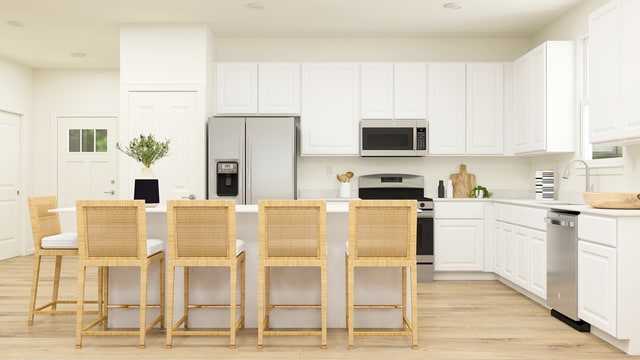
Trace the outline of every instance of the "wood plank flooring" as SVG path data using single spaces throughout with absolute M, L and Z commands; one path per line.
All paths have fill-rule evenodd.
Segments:
M 328 349 L 321 350 L 317 337 L 265 338 L 265 349 L 257 350 L 257 330 L 245 329 L 239 332 L 237 349 L 229 350 L 227 337 L 174 337 L 174 349 L 165 349 L 164 331 L 155 330 L 148 336 L 146 349 L 138 349 L 136 337 L 85 337 L 82 349 L 75 349 L 75 315 L 37 315 L 32 327 L 27 326 L 27 320 L 32 264 L 32 256 L 27 256 L 0 261 L 0 359 L 202 359 L 206 358 L 229 359 L 364 359 L 368 360 L 385 359 L 472 359 L 476 360 L 493 359 L 595 359 L 599 360 L 640 358 L 629 356 L 589 333 L 579 333 L 550 316 L 548 310 L 497 281 L 441 281 L 419 284 L 419 349 L 411 350 L 409 338 L 357 337 L 354 350 L 347 350 L 347 335 L 345 329 L 329 329 Z M 67 261 L 63 266 L 62 295 L 74 297 L 76 288 L 75 261 Z M 47 280 L 39 291 L 41 299 L 50 294 L 51 284 L 49 274 L 53 269 L 53 260 L 44 260 L 42 274 Z

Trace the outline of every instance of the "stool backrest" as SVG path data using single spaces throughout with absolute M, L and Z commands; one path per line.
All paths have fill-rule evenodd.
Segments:
M 39 197 L 29 197 L 28 201 L 34 246 L 35 249 L 41 249 L 41 240 L 45 237 L 60 234 L 61 230 L 59 218 L 59 213 L 49 212 L 50 209 L 57 209 L 57 198 L 54 196 L 41 196 Z
M 235 202 L 231 200 L 168 200 L 167 208 L 169 258 L 215 257 L 219 258 L 232 259 L 236 257 L 236 225 Z
M 415 200 L 350 200 L 349 211 L 349 255 L 358 258 L 378 258 L 382 257 L 395 258 L 415 259 L 416 255 L 417 209 L 417 204 Z
M 296 257 L 322 259 L 326 258 L 326 202 L 319 200 L 260 200 L 258 217 L 260 253 L 266 258 Z
M 147 257 L 146 218 L 144 200 L 78 200 L 76 204 L 78 232 L 78 239 L 79 257 L 94 258 L 120 257 L 130 259 L 134 258 L 143 259 Z

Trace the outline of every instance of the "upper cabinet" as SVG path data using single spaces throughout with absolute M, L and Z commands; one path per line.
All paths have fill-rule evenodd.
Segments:
M 640 140 L 640 110 L 637 105 L 640 100 L 640 70 L 637 65 L 640 60 L 640 25 L 637 20 L 640 15 L 640 3 L 632 0 L 615 0 L 609 2 L 590 15 L 589 22 L 589 104 L 590 110 L 589 119 L 590 143 L 602 143 Z
M 300 113 L 300 64 L 294 63 L 216 63 L 216 115 L 254 115 L 258 114 L 277 115 L 295 115 Z
M 504 102 L 503 71 L 503 63 L 429 63 L 428 87 L 429 151 L 430 155 L 459 155 L 463 154 L 486 155 L 503 155 Z
M 575 151 L 575 55 L 573 42 L 567 41 L 551 41 L 540 45 L 515 61 L 514 66 L 514 147 L 515 153 L 571 152 Z
M 359 122 L 360 118 L 359 99 L 360 82 L 359 77 L 359 65 L 354 63 L 304 63 L 302 67 L 302 105 L 300 121 L 301 143 L 301 155 L 346 155 L 355 156 L 359 155 Z
M 361 67 L 361 119 L 426 119 L 427 67 L 426 63 L 363 63 Z

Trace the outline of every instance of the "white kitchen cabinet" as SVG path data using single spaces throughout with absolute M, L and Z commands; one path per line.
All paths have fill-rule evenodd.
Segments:
M 396 63 L 394 66 L 394 119 L 426 119 L 427 115 L 427 63 Z
M 546 236 L 546 225 L 544 221 L 547 210 L 542 208 L 495 203 L 496 215 L 494 225 L 496 229 L 494 244 L 496 257 L 499 252 L 503 255 L 500 266 L 494 266 L 494 272 L 503 278 L 508 280 L 542 299 L 546 300 L 547 261 L 546 251 L 547 247 Z M 503 249 L 497 249 L 500 244 Z
M 637 105 L 640 100 L 640 71 L 637 66 L 640 59 L 640 26 L 637 20 L 640 15 L 640 6 L 637 1 L 625 0 L 615 0 L 609 2 L 591 14 L 589 21 L 589 138 L 591 143 L 607 143 L 640 140 L 640 112 Z
M 503 63 L 429 63 L 428 89 L 429 149 L 429 154 L 452 155 L 472 154 L 477 155 L 494 155 L 503 154 L 504 136 L 503 138 L 504 118 Z
M 504 71 L 502 63 L 467 63 L 466 68 L 466 153 L 477 155 L 499 155 L 504 153 L 504 92 L 503 81 Z
M 257 91 L 258 75 L 258 65 L 255 63 L 216 63 L 216 114 L 256 114 L 258 107 Z
M 359 103 L 359 65 L 352 63 L 304 63 L 302 67 L 301 97 L 302 103 L 300 123 L 301 141 L 301 155 L 346 155 L 357 156 L 359 152 L 359 120 L 360 116 Z
M 581 319 L 615 337 L 617 333 L 617 290 L 616 285 L 617 277 L 616 273 L 617 269 L 616 252 L 615 248 L 579 240 L 578 247 L 578 314 Z
M 216 114 L 223 115 L 227 114 L 234 115 L 295 115 L 300 113 L 300 63 L 216 63 Z
M 436 202 L 434 210 L 435 215 L 434 222 L 434 271 L 484 271 L 484 203 L 476 202 Z
M 575 128 L 575 58 L 573 41 L 550 41 L 540 45 L 518 59 L 514 63 L 514 152 L 519 153 L 571 152 L 575 150 L 575 138 L 566 134 L 574 134 Z
M 466 154 L 466 67 L 464 63 L 429 63 L 428 88 L 429 149 L 429 155 L 449 154 Z
M 296 63 L 260 63 L 258 66 L 258 114 L 300 114 L 300 64 Z
M 427 63 L 362 63 L 361 68 L 361 119 L 426 119 Z

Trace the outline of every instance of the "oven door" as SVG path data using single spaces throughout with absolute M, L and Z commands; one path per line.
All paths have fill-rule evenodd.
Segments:
M 417 219 L 417 230 L 416 253 L 418 277 L 418 282 L 429 282 L 433 281 L 434 265 L 433 266 L 434 256 L 434 214 L 433 210 L 418 212 Z

